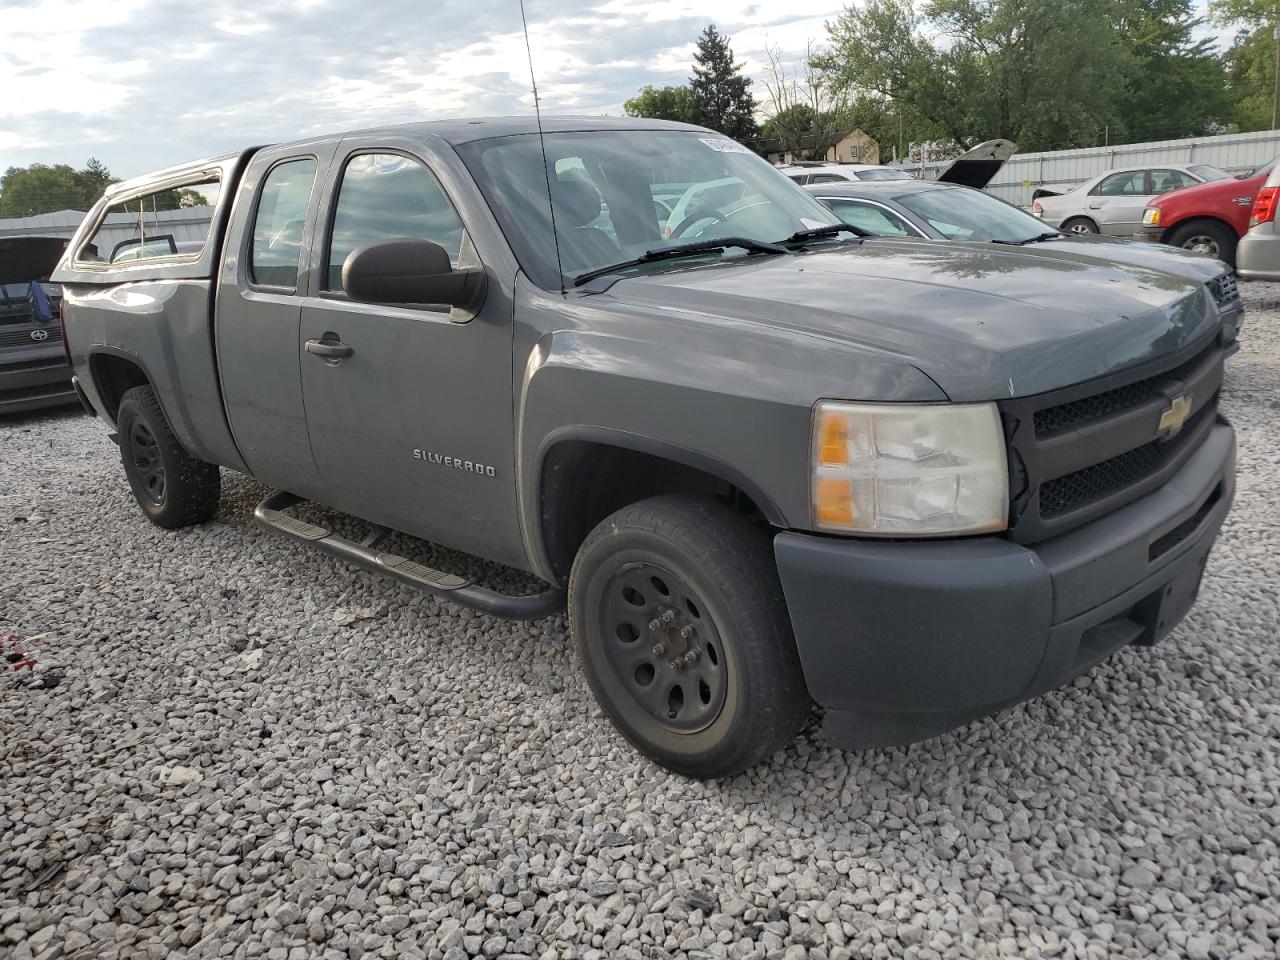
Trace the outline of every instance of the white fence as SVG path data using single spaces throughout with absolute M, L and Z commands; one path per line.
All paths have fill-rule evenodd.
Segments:
M 213 208 L 208 206 L 145 213 L 144 224 L 147 237 L 171 234 L 176 242 L 190 241 L 201 242 L 207 237 Z M 21 236 L 54 236 L 70 238 L 83 219 L 84 213 L 69 210 L 23 218 L 0 219 L 0 237 Z M 139 232 L 139 215 L 122 213 L 109 215 L 99 233 L 98 242 L 99 248 L 109 252 L 119 242 L 137 237 Z
M 986 190 L 1009 202 L 1022 206 L 1029 205 L 1035 188 L 1048 185 L 1074 186 L 1112 168 L 1150 165 L 1199 163 L 1214 166 L 1232 174 L 1247 172 L 1280 156 L 1280 130 L 1258 132 L 1035 153 L 1015 154 L 1001 169 Z M 934 177 L 947 164 L 939 162 L 924 166 L 903 164 L 927 179 Z

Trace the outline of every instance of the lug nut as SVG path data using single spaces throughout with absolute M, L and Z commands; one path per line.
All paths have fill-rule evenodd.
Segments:
M 683 660 L 686 665 L 692 665 L 696 663 L 698 659 L 698 655 L 697 651 L 691 650 L 684 654 Z
M 662 612 L 662 618 L 663 622 L 669 623 L 674 620 L 675 615 L 674 610 L 668 609 Z
M 669 662 L 669 667 L 674 671 L 678 672 L 682 670 L 684 665 L 683 660 L 678 658 Z
M 661 625 L 658 619 L 655 618 L 649 622 L 649 629 L 651 632 L 655 632 L 659 630 Z
M 686 625 L 681 629 L 680 634 L 681 638 L 687 640 L 691 638 L 694 632 L 691 626 Z
M 665 653 L 665 644 L 658 643 L 651 648 L 651 652 L 654 657 L 662 657 Z

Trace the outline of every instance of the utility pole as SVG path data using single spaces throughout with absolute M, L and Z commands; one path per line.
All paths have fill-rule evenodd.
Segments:
M 1280 129 L 1280 27 L 1275 27 L 1273 33 L 1273 38 L 1275 42 L 1275 75 L 1273 93 L 1273 129 Z

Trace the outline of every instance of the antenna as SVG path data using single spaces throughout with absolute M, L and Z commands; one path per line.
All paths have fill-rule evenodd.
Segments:
M 535 112 L 547 192 L 548 203 L 558 274 L 560 278 L 561 294 L 565 293 L 563 268 L 560 254 L 550 179 L 550 170 L 548 164 L 540 111 L 540 99 L 537 88 L 524 4 L 524 0 L 519 0 L 522 24 L 528 59 L 533 93 L 535 101 Z

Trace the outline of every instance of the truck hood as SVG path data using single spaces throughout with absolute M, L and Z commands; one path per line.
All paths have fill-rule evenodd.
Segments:
M 24 283 L 48 279 L 66 247 L 69 239 L 62 237 L 31 236 L 0 237 L 0 283 Z
M 669 313 L 674 318 L 761 324 L 804 333 L 817 339 L 853 345 L 881 360 L 892 358 L 925 372 L 954 402 L 979 401 L 1032 395 L 1086 381 L 1175 351 L 1207 334 L 1218 321 L 1200 284 L 1141 267 L 1039 253 L 923 241 L 878 239 L 814 248 L 794 256 L 737 257 L 712 264 L 623 279 L 596 296 L 617 301 L 619 307 Z
M 1208 283 L 1229 269 L 1221 261 L 1180 248 L 1100 235 L 1082 235 L 1064 234 L 1061 238 L 1017 248 L 1028 255 L 1042 255 L 1050 258 L 1084 260 L 1096 263 L 1100 261 L 1139 267 L 1168 273 L 1198 283 Z

